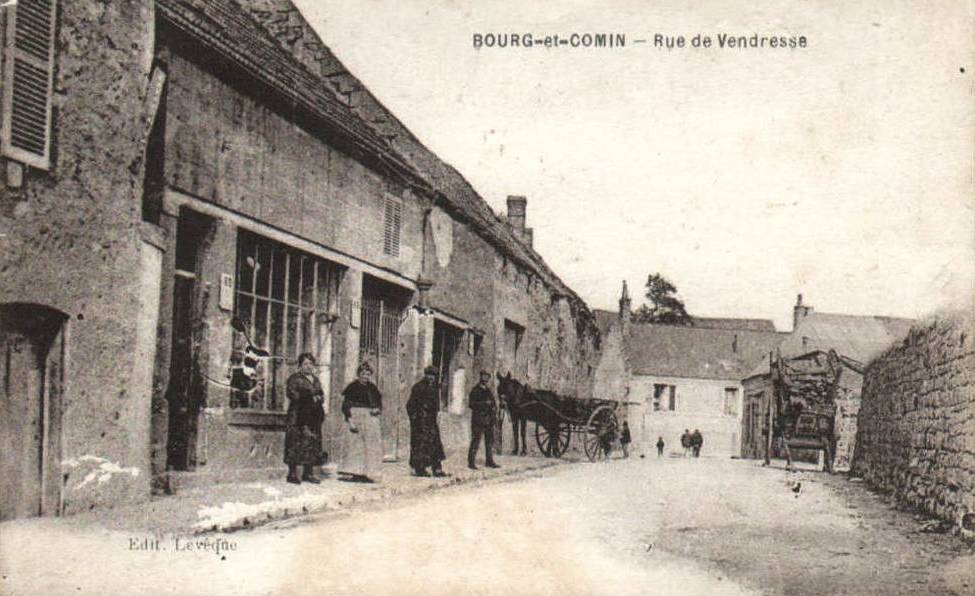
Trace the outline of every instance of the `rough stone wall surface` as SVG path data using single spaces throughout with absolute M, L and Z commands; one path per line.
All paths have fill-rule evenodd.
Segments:
M 147 118 L 143 109 L 152 52 L 152 1 L 129 0 L 117 2 L 59 2 L 53 100 L 52 166 L 48 172 L 26 168 L 21 187 L 0 186 L 0 303 L 23 302 L 47 305 L 69 315 L 67 385 L 63 403 L 62 467 L 64 510 L 70 514 L 106 502 L 121 502 L 148 498 L 148 454 L 146 442 L 132 435 L 132 429 L 148 427 L 149 395 L 130 383 L 139 305 L 139 265 L 143 138 Z M 100 469 L 106 470 L 105 480 L 84 482 L 87 475 Z
M 975 341 L 972 314 L 945 315 L 926 324 L 915 326 L 902 344 L 887 351 L 868 366 L 865 376 L 852 471 L 877 488 L 890 491 L 900 500 L 952 523 L 970 537 L 975 536 L 975 416 Z

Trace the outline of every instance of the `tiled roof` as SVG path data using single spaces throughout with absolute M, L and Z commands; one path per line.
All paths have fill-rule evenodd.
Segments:
M 505 220 L 500 219 L 461 173 L 430 150 L 349 71 L 312 29 L 309 25 L 305 34 L 285 42 L 293 45 L 292 52 L 313 56 L 317 70 L 323 79 L 327 79 L 336 91 L 348 98 L 353 110 L 395 148 L 397 152 L 422 174 L 443 197 L 444 207 L 468 223 L 503 254 L 535 274 L 554 291 L 571 299 L 580 310 L 589 312 L 588 305 L 556 275 L 534 249 L 515 236 Z M 281 7 L 284 2 L 249 2 L 243 1 L 256 13 L 267 11 L 269 4 Z M 289 33 L 287 27 L 281 30 L 281 35 L 287 37 Z M 299 26 L 307 25 L 302 16 Z M 295 17 L 301 13 L 295 9 Z
M 381 167 L 406 177 L 408 181 L 421 186 L 428 186 L 419 173 L 394 150 L 379 134 L 348 107 L 336 94 L 329 84 L 312 72 L 279 44 L 277 40 L 234 0 L 156 0 L 157 13 L 180 30 L 239 66 L 246 72 L 274 89 L 324 122 L 347 142 L 364 153 Z
M 786 335 L 775 332 L 706 328 L 687 326 L 648 324 L 633 324 L 627 338 L 627 352 L 633 374 L 695 378 L 739 380 L 783 340 Z
M 787 339 L 780 344 L 779 349 L 783 358 L 788 359 L 813 352 L 834 350 L 842 357 L 851 359 L 864 365 L 896 342 L 904 338 L 915 321 L 910 319 L 875 316 L 865 316 L 823 313 L 813 311 L 805 316 Z M 768 373 L 768 363 L 761 363 L 750 372 L 749 377 Z
M 774 322 L 770 319 L 754 319 L 701 317 L 693 316 L 693 326 L 700 328 L 729 329 L 736 330 L 759 331 L 776 332 Z

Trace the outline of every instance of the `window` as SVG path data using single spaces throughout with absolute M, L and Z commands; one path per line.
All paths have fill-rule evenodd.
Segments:
M 676 411 L 676 386 L 667 384 L 654 384 L 653 401 L 653 411 L 659 411 L 665 409 L 669 411 Z M 663 403 L 665 399 L 667 403 Z
M 15 4 L 2 9 L 6 18 L 6 30 L 4 36 L 3 58 L 2 106 L 0 112 L 3 116 L 0 126 L 0 146 L 3 156 L 46 171 L 50 166 L 51 107 L 56 0 L 20 0 Z
M 284 404 L 286 379 L 297 367 L 297 355 L 310 351 L 323 367 L 328 367 L 326 342 L 329 336 L 328 326 L 334 317 L 342 269 L 337 265 L 245 231 L 241 231 L 238 238 L 237 273 L 235 296 L 235 314 L 243 321 L 250 339 L 257 346 L 268 350 L 272 357 L 260 365 L 258 385 L 252 391 L 235 391 L 231 401 L 231 407 L 281 411 Z M 245 345 L 246 338 L 236 338 L 235 347 Z
M 385 254 L 395 257 L 399 257 L 400 253 L 400 239 L 402 220 L 402 202 L 388 196 L 385 200 L 384 219 L 384 243 L 383 248 Z
M 736 416 L 738 412 L 738 388 L 724 388 L 724 415 Z

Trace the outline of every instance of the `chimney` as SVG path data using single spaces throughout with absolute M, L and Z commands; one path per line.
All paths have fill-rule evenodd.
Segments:
M 631 300 L 629 296 L 626 282 L 624 279 L 623 283 L 621 297 L 619 301 L 619 317 L 624 324 L 624 325 L 630 323 L 632 311 L 631 308 Z
M 798 293 L 796 305 L 794 306 L 793 321 L 793 332 L 798 326 L 800 321 L 807 316 L 813 311 L 813 307 L 809 306 L 803 305 L 803 295 Z
M 507 200 L 507 217 L 508 223 L 517 237 L 530 246 L 533 246 L 533 230 L 530 228 L 526 228 L 526 217 L 527 198 L 523 196 L 508 195 Z

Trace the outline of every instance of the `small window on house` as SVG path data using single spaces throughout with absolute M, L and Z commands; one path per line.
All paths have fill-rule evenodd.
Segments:
M 653 403 L 653 410 L 658 411 L 665 409 L 669 411 L 676 411 L 676 386 L 668 384 L 654 384 Z
M 385 254 L 395 257 L 399 257 L 400 253 L 400 240 L 402 221 L 402 202 L 388 196 L 385 200 L 384 215 L 384 242 L 383 249 Z
M 15 4 L 10 2 L 2 9 L 6 27 L 4 34 L 3 57 L 2 102 L 0 128 L 0 150 L 3 156 L 39 169 L 50 169 L 51 103 L 53 79 L 53 62 L 56 0 L 19 0 Z
M 736 416 L 738 412 L 738 388 L 724 388 L 724 415 Z

